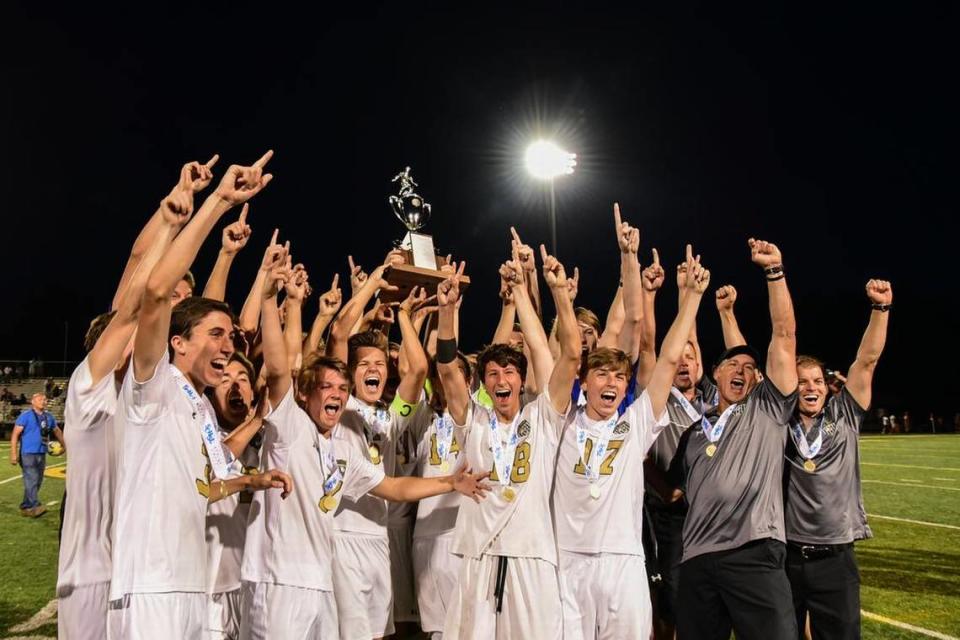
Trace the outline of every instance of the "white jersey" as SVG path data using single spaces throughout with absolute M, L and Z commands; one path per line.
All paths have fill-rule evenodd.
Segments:
M 94 385 L 87 356 L 74 371 L 68 384 L 64 418 L 64 434 L 70 458 L 70 466 L 65 489 L 71 498 L 65 504 L 59 554 L 58 591 L 70 592 L 77 586 L 109 582 L 111 577 L 111 565 L 114 482 L 116 456 L 113 420 L 117 408 L 118 390 L 113 370 Z
M 333 431 L 332 436 L 338 453 L 343 456 L 348 448 L 352 455 L 362 456 L 388 476 L 397 476 L 397 442 L 412 418 L 419 411 L 413 411 L 402 417 L 399 412 L 381 405 L 369 405 L 351 395 L 340 421 Z M 386 501 L 368 494 L 355 502 L 341 501 L 335 515 L 334 525 L 336 530 L 374 536 L 387 537 L 388 510 Z
M 221 594 L 241 589 L 241 564 L 245 543 L 248 517 L 253 496 L 253 492 L 243 491 L 208 505 L 206 520 L 206 528 L 208 587 L 208 594 Z M 231 466 L 231 475 L 254 474 L 259 471 L 259 450 L 248 445 L 241 455 Z M 221 429 L 221 439 L 230 433 Z
M 284 470 L 294 478 L 295 490 L 284 500 L 279 489 L 256 492 L 252 503 L 241 576 L 245 582 L 260 582 L 327 591 L 332 591 L 333 525 L 334 502 L 357 501 L 384 480 L 383 466 L 375 466 L 351 449 L 332 439 L 322 437 L 312 419 L 296 404 L 292 387 L 283 399 L 265 418 L 267 426 L 262 447 L 262 466 Z M 325 493 L 324 484 L 336 472 L 342 474 L 342 480 Z M 336 469 L 327 469 L 328 453 L 336 462 Z
M 477 472 L 491 470 L 490 484 L 495 488 L 480 504 L 467 499 L 460 502 L 453 552 L 465 557 L 478 559 L 485 554 L 542 559 L 557 566 L 557 550 L 550 510 L 550 498 L 560 431 L 565 417 L 551 405 L 548 393 L 544 392 L 520 410 L 516 430 L 518 440 L 512 462 L 509 486 L 515 496 L 512 501 L 505 499 L 494 465 L 491 440 L 491 420 L 496 421 L 494 412 L 471 402 L 465 426 L 457 428 L 468 466 Z M 503 432 L 504 426 L 499 424 L 498 431 Z
M 182 375 L 164 358 L 157 365 L 151 379 L 141 383 L 134 380 L 134 367 L 130 367 L 123 383 L 116 418 L 124 432 L 118 467 L 111 601 L 127 594 L 173 592 L 207 592 L 205 520 L 212 474 L 201 433 L 204 416 L 196 410 L 174 377 Z M 208 400 L 201 395 L 201 401 L 215 425 L 215 413 Z
M 643 462 L 649 448 L 670 420 L 665 410 L 658 419 L 654 416 L 649 395 L 645 390 L 615 422 L 602 458 L 590 454 L 604 439 L 606 421 L 594 421 L 587 418 L 585 407 L 579 407 L 568 415 L 562 436 L 556 472 L 556 485 L 553 501 L 557 530 L 557 541 L 559 550 L 586 554 L 609 553 L 642 556 L 642 512 L 644 500 Z M 592 459 L 591 470 L 597 472 L 593 496 L 582 456 Z M 578 423 L 586 438 L 583 444 L 578 443 Z
M 441 459 L 439 448 L 447 449 L 446 445 L 438 448 L 438 437 L 442 438 L 444 429 L 438 431 L 439 421 L 446 421 L 444 426 L 453 424 L 452 418 L 447 411 L 441 416 L 426 407 L 421 410 L 422 415 L 411 424 L 409 431 L 417 440 L 416 458 L 417 464 L 417 476 L 431 478 L 451 475 L 457 473 L 464 464 L 465 457 L 460 455 L 461 447 L 456 437 L 452 438 L 445 458 Z M 420 500 L 417 507 L 414 539 L 437 536 L 454 531 L 462 496 L 457 491 Z M 442 468 L 445 460 L 447 469 Z

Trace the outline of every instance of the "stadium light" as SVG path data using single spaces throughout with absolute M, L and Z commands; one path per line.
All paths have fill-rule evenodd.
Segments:
M 554 143 L 546 140 L 538 140 L 530 145 L 527 149 L 525 156 L 526 167 L 529 173 L 536 178 L 543 180 L 552 180 L 559 176 L 572 174 L 576 165 L 576 154 L 567 152 Z

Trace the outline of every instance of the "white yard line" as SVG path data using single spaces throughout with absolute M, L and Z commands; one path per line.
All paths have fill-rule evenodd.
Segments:
M 35 630 L 47 624 L 54 622 L 56 618 L 57 608 L 57 600 L 55 598 L 49 602 L 39 611 L 27 621 L 13 626 L 9 628 L 9 632 L 16 633 L 20 633 Z M 34 638 L 39 636 L 30 636 Z
M 940 640 L 960 640 L 959 638 L 913 625 L 873 613 L 861 609 L 861 615 L 866 618 L 906 630 L 914 632 L 922 635 Z
M 0 480 L 0 485 L 8 483 L 18 479 L 22 477 L 22 474 L 13 477 L 4 479 L 5 480 Z M 64 462 L 63 463 L 59 463 L 51 465 L 46 466 L 47 469 L 52 468 L 64 466 L 68 463 Z
M 955 471 L 960 472 L 960 468 L 948 467 L 938 467 L 888 463 L 866 462 L 861 462 L 861 465 L 866 466 L 875 466 L 888 467 L 905 468 L 940 471 Z
M 960 526 L 922 521 L 910 519 L 874 514 L 867 514 L 868 518 L 873 518 L 920 525 L 934 527 L 956 530 L 960 530 Z
M 910 484 L 902 482 L 895 482 L 876 480 L 867 480 L 865 479 L 861 482 L 866 483 L 881 484 L 913 488 L 925 488 L 952 491 L 960 491 L 960 488 L 921 484 Z

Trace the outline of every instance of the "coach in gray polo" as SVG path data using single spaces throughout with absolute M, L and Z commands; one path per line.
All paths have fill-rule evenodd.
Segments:
M 685 494 L 689 508 L 683 529 L 683 546 L 678 602 L 677 634 L 679 639 L 728 639 L 732 628 L 738 640 L 795 638 L 797 634 L 789 584 L 784 568 L 786 554 L 782 489 L 783 453 L 788 431 L 786 426 L 795 408 L 797 387 L 795 318 L 778 247 L 771 243 L 750 239 L 752 261 L 765 269 L 772 329 L 764 380 L 758 374 L 759 354 L 746 344 L 726 350 L 713 368 L 720 404 L 684 433 L 670 469 Z

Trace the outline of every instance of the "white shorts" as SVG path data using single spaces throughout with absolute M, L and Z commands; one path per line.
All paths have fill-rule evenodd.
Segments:
M 240 588 L 232 591 L 208 595 L 208 611 L 206 633 L 209 640 L 238 640 L 240 631 L 240 617 L 242 609 L 242 593 Z
M 159 593 L 127 594 L 120 599 L 110 602 L 108 617 L 108 637 L 112 640 L 168 640 L 172 638 L 187 640 L 202 640 L 207 612 L 207 597 L 206 593 L 180 592 Z
M 644 560 L 642 556 L 615 554 L 579 554 L 560 551 L 560 578 L 564 624 L 564 640 L 618 640 L 624 638 L 650 638 L 652 624 L 652 610 Z
M 336 600 L 332 592 L 277 584 L 245 582 L 242 588 L 243 598 L 243 611 L 240 636 L 241 640 L 263 640 L 267 638 L 281 638 L 285 640 L 338 640 L 339 636 Z
M 457 587 L 461 558 L 451 552 L 454 537 L 453 532 L 439 536 L 431 537 L 413 538 L 413 559 L 416 584 L 416 591 L 419 608 L 422 631 L 429 633 L 442 632 L 446 613 Z
M 61 589 L 64 593 L 57 598 L 58 640 L 101 640 L 107 636 L 107 618 L 110 581 Z
M 345 532 L 337 532 L 334 539 L 333 581 L 342 640 L 368 640 L 394 634 L 389 549 L 387 537 L 367 536 Z
M 444 640 L 559 640 L 562 636 L 562 612 L 556 567 L 542 559 L 509 557 L 507 567 L 501 614 L 496 614 L 495 583 L 499 557 L 484 555 L 480 559 L 462 558 L 458 589 L 451 605 L 448 609 L 443 634 Z
M 395 622 L 418 622 L 420 618 L 417 607 L 417 597 L 414 588 L 414 570 L 412 556 L 412 539 L 413 519 L 401 525 L 388 527 L 388 532 L 392 590 L 394 606 L 393 613 Z

